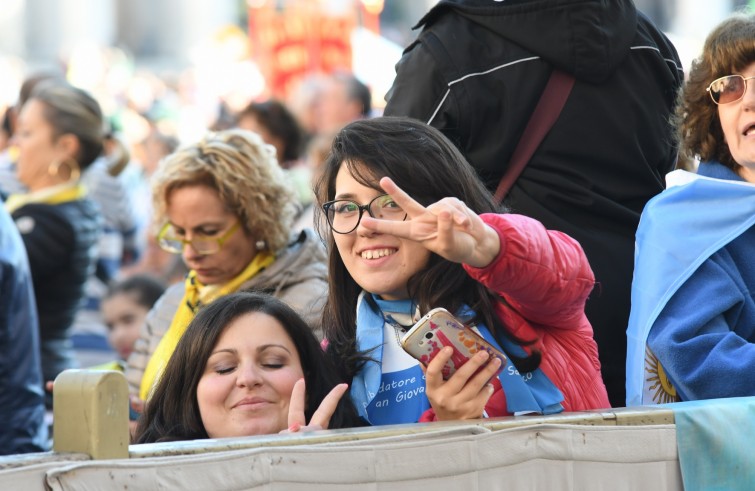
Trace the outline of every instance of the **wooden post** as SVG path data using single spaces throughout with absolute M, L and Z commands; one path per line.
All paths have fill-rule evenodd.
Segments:
M 66 370 L 57 377 L 54 384 L 53 399 L 54 418 L 53 423 L 53 451 L 58 452 L 71 452 L 88 454 L 94 459 L 105 459 L 128 458 L 129 452 L 128 408 L 129 408 L 127 383 L 123 374 L 116 371 Z

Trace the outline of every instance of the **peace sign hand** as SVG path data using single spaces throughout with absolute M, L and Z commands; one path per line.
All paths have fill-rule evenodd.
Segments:
M 331 418 L 336 409 L 341 398 L 345 393 L 348 388 L 348 384 L 337 384 L 323 399 L 318 408 L 313 415 L 308 425 L 306 423 L 305 411 L 306 397 L 306 390 L 304 377 L 295 382 L 289 404 L 288 429 L 282 431 L 279 433 L 290 433 L 303 432 L 327 429 Z
M 383 177 L 380 181 L 380 185 L 407 214 L 407 219 L 401 222 L 377 219 L 366 215 L 362 217 L 361 224 L 368 230 L 418 242 L 426 248 L 452 262 L 462 263 L 479 268 L 487 266 L 493 261 L 500 251 L 500 240 L 496 231 L 482 221 L 480 217 L 457 198 L 444 198 L 426 208 L 412 198 L 388 177 Z

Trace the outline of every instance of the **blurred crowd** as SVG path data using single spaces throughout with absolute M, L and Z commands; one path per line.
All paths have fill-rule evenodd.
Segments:
M 27 359 L 25 364 L 41 363 L 42 381 L 18 373 L 20 386 L 48 385 L 44 397 L 48 412 L 52 406 L 51 382 L 63 369 L 97 367 L 123 370 L 139 336 L 147 314 L 168 286 L 183 282 L 189 270 L 181 255 L 160 246 L 157 236 L 167 217 L 155 213 L 152 192 L 153 177 L 162 159 L 214 132 L 237 128 L 257 133 L 279 164 L 286 187 L 292 194 L 291 233 L 313 227 L 313 185 L 336 130 L 349 122 L 372 114 L 370 89 L 350 72 L 308 75 L 285 100 L 270 97 L 257 85 L 223 94 L 207 88 L 195 68 L 176 74 L 136 70 L 126 55 L 117 49 L 102 49 L 86 60 L 74 56 L 62 70 L 25 73 L 16 65 L 7 73 L 16 75 L 15 98 L 3 108 L 0 132 L 0 193 L 21 232 L 28 257 L 37 311 L 32 324 L 39 324 L 39 359 Z M 62 149 L 52 143 L 58 135 L 72 133 L 70 148 Z M 254 78 L 261 75 L 248 60 L 243 68 Z M 54 213 L 40 212 L 39 204 L 53 205 Z M 47 447 L 37 441 L 37 446 L 19 447 L 18 451 Z M 13 86 L 10 75 L 4 85 Z

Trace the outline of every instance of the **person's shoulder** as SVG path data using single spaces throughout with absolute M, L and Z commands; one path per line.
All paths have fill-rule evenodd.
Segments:
M 44 216 L 59 215 L 63 212 L 59 206 L 60 205 L 56 205 L 45 203 L 40 203 L 30 202 L 32 203 L 27 203 L 15 209 L 12 213 L 12 217 L 15 219 L 20 216 L 38 216 L 42 217 Z
M 250 288 L 269 287 L 274 284 L 276 288 L 288 288 L 292 286 L 315 280 L 320 281 L 327 281 L 327 254 L 323 243 L 313 230 L 306 228 L 293 234 L 287 246 L 277 253 L 275 261 L 271 265 L 245 285 L 243 289 Z
M 646 48 L 657 53 L 678 72 L 679 79 L 682 74 L 682 63 L 676 49 L 670 39 L 654 24 L 643 14 L 638 11 L 636 32 L 632 47 L 635 52 L 643 52 L 641 48 Z
M 37 235 L 45 233 L 57 235 L 64 234 L 73 234 L 73 229 L 72 218 L 61 205 L 54 205 L 42 203 L 29 203 L 17 209 L 12 213 L 12 217 L 18 229 L 22 236 L 33 234 Z
M 98 205 L 91 199 L 85 197 L 83 198 L 54 204 L 44 203 L 29 203 L 19 208 L 13 212 L 14 219 L 20 216 L 32 216 L 42 219 L 50 219 L 81 222 L 81 220 L 92 221 L 98 221 L 100 216 L 100 211 Z
M 164 304 L 173 304 L 177 305 L 183 297 L 185 292 L 185 286 L 184 281 L 179 281 L 167 287 L 163 293 L 158 299 L 154 306 L 154 310 L 158 310 L 163 307 Z
M 169 327 L 183 298 L 185 291 L 185 286 L 183 280 L 169 286 L 158 299 L 148 313 L 146 320 L 147 332 L 153 337 L 157 336 L 160 337 L 166 333 Z
M 325 247 L 321 239 L 313 229 L 307 227 L 292 234 L 288 244 L 279 254 L 278 258 L 288 257 L 291 261 L 295 258 L 308 258 L 317 262 L 326 259 Z

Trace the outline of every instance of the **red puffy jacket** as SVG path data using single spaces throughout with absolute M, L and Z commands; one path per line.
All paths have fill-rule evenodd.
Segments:
M 611 407 L 601 375 L 597 346 L 593 338 L 593 330 L 584 312 L 585 303 L 594 286 L 595 279 L 583 250 L 575 240 L 563 233 L 545 229 L 540 222 L 522 215 L 508 214 L 484 214 L 481 218 L 498 232 L 502 247 L 497 258 L 485 268 L 464 267 L 470 276 L 502 296 L 510 306 L 499 304 L 496 311 L 503 324 L 519 339 L 538 341 L 525 350 L 539 349 L 542 355 L 540 368 L 564 395 L 564 411 L 576 411 Z M 498 379 L 492 381 L 495 390 L 485 408 L 488 416 L 492 417 L 508 415 L 505 396 Z M 424 413 L 420 421 L 431 421 L 435 419 L 435 412 L 431 409 Z

